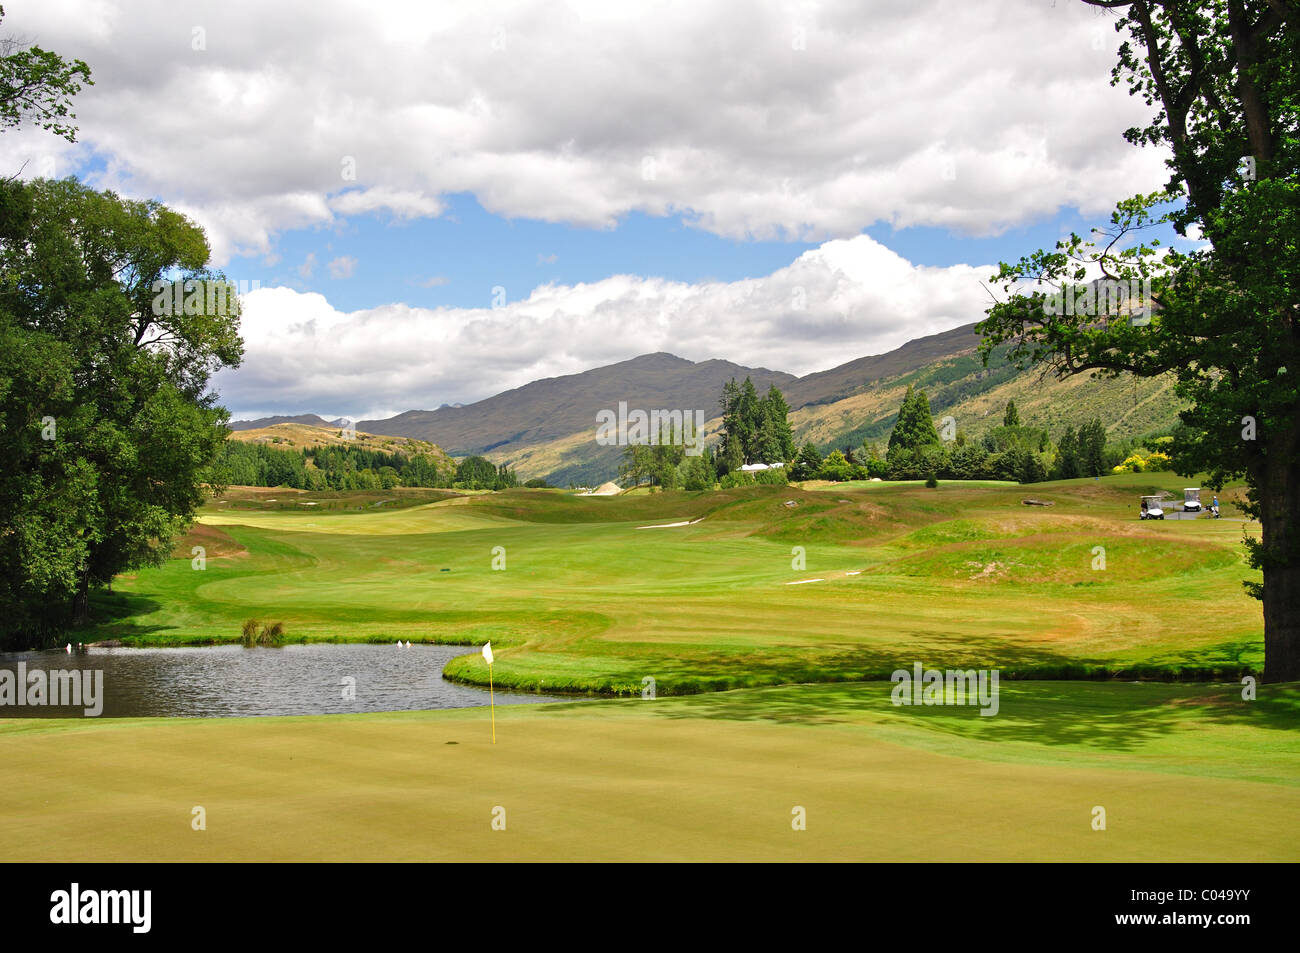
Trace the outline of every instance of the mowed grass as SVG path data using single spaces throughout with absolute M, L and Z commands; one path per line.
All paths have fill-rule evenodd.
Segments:
M 498 709 L 494 745 L 486 709 L 289 718 L 0 721 L 0 753 L 11 767 L 0 793 L 0 838 L 8 860 L 813 860 L 1296 861 L 1300 848 L 1300 685 L 1266 685 L 1249 701 L 1236 678 L 1262 661 L 1260 607 L 1242 593 L 1241 535 L 1254 527 L 1231 519 L 1138 523 L 1133 509 L 1138 493 L 1182 488 L 1177 477 L 1141 476 L 1032 486 L 837 485 L 596 498 L 527 491 L 456 497 L 332 498 L 333 510 L 284 504 L 277 494 L 238 494 L 239 506 L 213 506 L 168 566 L 122 578 L 96 608 L 115 614 L 96 634 L 141 644 L 234 641 L 244 618 L 283 622 L 292 639 L 494 642 L 497 686 L 635 695 Z M 888 673 L 919 661 L 929 667 L 996 668 L 1003 674 L 996 717 L 971 706 L 893 706 Z M 483 683 L 487 670 L 476 648 L 448 665 L 450 676 Z M 206 569 L 192 569 L 190 544 L 206 547 Z M 1135 676 L 1211 678 L 1219 681 L 1134 681 Z M 1103 680 L 1051 681 L 1059 674 L 1111 676 Z M 206 831 L 191 828 L 196 806 L 205 811 Z M 649 676 L 660 697 L 639 698 Z
M 235 641 L 245 618 L 282 622 L 290 639 L 494 643 L 496 684 L 514 689 L 639 695 L 650 677 L 661 695 L 783 684 L 878 679 L 918 661 L 935 667 L 999 668 L 1005 677 L 1234 678 L 1262 663 L 1261 609 L 1242 592 L 1242 580 L 1259 578 L 1243 561 L 1241 520 L 1138 522 L 1137 495 L 1165 488 L 1181 498 L 1182 479 L 1164 473 L 1034 485 L 831 485 L 807 489 L 775 487 L 601 498 L 528 490 L 433 499 L 392 490 L 351 501 L 333 495 L 333 511 L 301 506 L 312 494 L 298 494 L 289 509 L 274 491 L 226 495 L 239 503 L 208 506 L 195 541 L 209 549 L 205 569 L 193 569 L 187 540 L 167 567 L 124 576 L 97 608 L 114 616 L 86 639 L 119 638 L 136 645 Z M 448 665 L 447 676 L 486 685 L 486 665 L 474 651 Z M 1025 506 L 1028 497 L 1055 505 Z
M 0 751 L 9 770 L 0 792 L 0 842 L 9 861 L 628 860 L 1294 861 L 1300 853 L 1300 686 L 1263 686 L 1255 701 L 1244 701 L 1238 685 L 1034 681 L 1003 684 L 998 716 L 985 718 L 973 707 L 894 708 L 888 683 L 790 686 L 647 700 L 598 700 L 500 709 L 494 746 L 486 709 L 299 718 L 0 721 Z M 205 810 L 206 830 L 192 829 L 195 807 Z M 792 828 L 796 807 L 806 812 L 806 831 Z M 1094 830 L 1095 808 L 1105 810 L 1105 830 Z M 497 808 L 504 809 L 505 830 L 491 827 Z

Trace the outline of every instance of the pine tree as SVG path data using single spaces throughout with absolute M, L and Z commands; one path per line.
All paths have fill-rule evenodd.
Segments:
M 771 463 L 791 463 L 796 452 L 791 427 L 788 420 L 789 407 L 782 393 L 775 385 L 771 385 L 767 394 L 760 403 L 760 417 L 759 438 L 757 442 L 758 462 Z
M 1078 456 L 1080 463 L 1080 475 L 1093 477 L 1103 475 L 1105 471 L 1105 452 L 1106 434 L 1105 427 L 1099 419 L 1093 419 L 1081 427 L 1078 436 Z
M 1079 446 L 1077 434 L 1072 426 L 1067 426 L 1058 444 L 1054 475 L 1055 479 L 1071 479 L 1080 476 Z
M 914 392 L 910 384 L 903 401 L 894 427 L 889 437 L 887 453 L 891 453 L 896 449 L 913 450 L 924 446 L 941 445 L 940 437 L 934 425 L 928 398 L 924 390 Z
M 822 468 L 822 457 L 813 443 L 807 442 L 798 452 L 792 464 L 789 468 L 790 478 L 794 480 L 802 480 L 811 479 Z

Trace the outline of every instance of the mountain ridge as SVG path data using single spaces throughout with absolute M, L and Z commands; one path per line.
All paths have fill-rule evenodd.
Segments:
M 811 441 L 821 448 L 857 446 L 864 441 L 884 442 L 908 385 L 927 390 L 936 419 L 950 415 L 965 434 L 976 438 L 999 423 L 1006 401 L 1015 400 L 1024 424 L 1048 428 L 1053 436 L 1092 417 L 1100 417 L 1116 440 L 1142 436 L 1172 426 L 1179 408 L 1170 379 L 1056 379 L 1044 376 L 1041 368 L 1017 369 L 1007 360 L 1005 346 L 991 353 L 987 366 L 977 351 L 980 339 L 972 322 L 952 329 L 915 338 L 887 352 L 861 357 L 802 377 L 761 367 L 753 369 L 718 357 L 697 363 L 662 350 L 571 374 L 540 379 L 463 406 L 444 405 L 433 411 L 411 410 L 385 419 L 356 421 L 357 431 L 431 442 L 451 456 L 485 455 L 516 468 L 523 478 L 544 477 L 554 484 L 601 482 L 617 474 L 624 448 L 595 444 L 596 412 L 618 408 L 704 410 L 706 440 L 715 436 L 721 425 L 719 399 L 724 382 L 749 376 L 761 395 L 774 383 L 786 397 L 797 443 Z M 333 424 L 311 414 L 233 423 L 235 430 L 274 422 Z

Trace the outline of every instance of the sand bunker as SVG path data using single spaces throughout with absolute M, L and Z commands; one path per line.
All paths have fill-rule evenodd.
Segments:
M 602 496 L 617 495 L 623 491 L 614 481 L 610 481 L 603 484 L 596 489 L 581 493 L 575 494 L 583 496 Z

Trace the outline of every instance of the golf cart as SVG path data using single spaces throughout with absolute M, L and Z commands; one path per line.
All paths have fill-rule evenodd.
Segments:
M 1165 518 L 1162 506 L 1162 498 L 1159 496 L 1141 496 L 1140 519 L 1144 520 L 1151 519 L 1158 519 L 1162 520 Z
M 1199 498 L 1200 488 L 1184 488 L 1184 498 L 1183 511 L 1188 512 L 1199 513 L 1202 509 L 1202 505 Z

